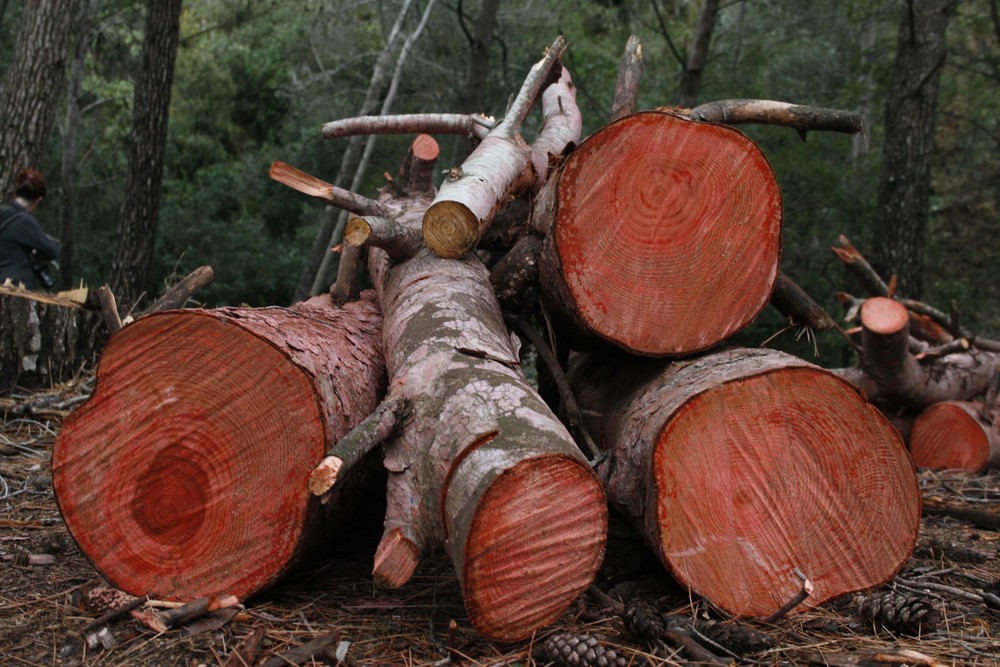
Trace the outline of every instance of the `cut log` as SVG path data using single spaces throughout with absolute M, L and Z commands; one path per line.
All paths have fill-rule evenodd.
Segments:
M 483 636 L 502 641 L 524 640 L 537 629 L 555 620 L 593 580 L 603 555 L 607 526 L 606 500 L 599 481 L 565 429 L 520 372 L 516 341 L 507 332 L 484 265 L 474 254 L 459 260 L 442 258 L 421 245 L 409 259 L 401 254 L 412 245 L 392 240 L 391 230 L 408 239 L 419 230 L 434 189 L 411 182 L 412 193 L 400 192 L 398 183 L 382 192 L 377 213 L 382 218 L 356 224 L 346 242 L 369 243 L 369 271 L 383 307 L 385 351 L 390 380 L 388 397 L 376 415 L 339 442 L 313 476 L 313 493 L 325 493 L 358 451 L 393 433 L 385 443 L 385 464 L 389 472 L 385 530 L 374 561 L 374 576 L 381 584 L 397 588 L 408 581 L 425 551 L 444 544 L 453 561 L 471 623 Z M 421 151 L 415 142 L 410 158 L 436 159 L 423 137 Z M 396 430 L 385 419 L 398 414 Z M 409 407 L 404 413 L 394 408 L 401 404 Z
M 166 311 L 141 318 L 112 336 L 100 360 L 94 396 L 65 421 L 55 444 L 52 463 L 54 491 L 65 522 L 84 554 L 112 584 L 132 594 L 179 600 L 231 594 L 243 600 L 276 581 L 324 537 L 324 507 L 307 490 L 308 477 L 327 449 L 372 411 L 386 385 L 378 307 L 370 293 L 364 299 L 339 308 L 326 295 L 286 308 Z
M 547 303 L 577 327 L 634 353 L 653 356 L 679 355 L 710 348 L 747 324 L 768 304 L 778 271 L 782 212 L 779 188 L 768 162 L 757 146 L 740 132 L 726 126 L 697 122 L 670 113 L 642 112 L 611 123 L 583 141 L 541 191 L 533 215 L 534 225 L 547 237 L 540 268 Z
M 1000 466 L 1000 410 L 994 409 L 990 415 L 984 415 L 981 402 L 946 401 L 929 406 L 920 413 L 915 422 L 910 440 L 910 451 L 915 464 L 920 468 L 964 470 L 976 474 L 983 472 L 988 468 Z
M 883 297 L 873 297 L 866 300 L 861 308 L 862 340 L 862 358 L 860 367 L 840 369 L 834 371 L 860 388 L 869 399 L 887 402 L 891 404 L 919 408 L 950 400 L 969 400 L 986 391 L 992 378 L 1000 369 L 1000 353 L 973 349 L 931 359 L 921 363 L 910 351 L 910 318 L 907 308 L 898 301 Z
M 597 414 L 590 432 L 599 433 L 610 453 L 598 471 L 606 483 L 609 501 L 631 520 L 678 581 L 724 610 L 738 616 L 770 616 L 802 592 L 801 571 L 815 587 L 803 606 L 813 607 L 842 594 L 883 584 L 899 571 L 914 547 L 920 520 L 920 495 L 914 469 L 896 430 L 849 384 L 824 370 L 781 352 L 762 349 L 733 349 L 665 366 L 635 359 L 616 362 L 585 356 L 574 368 L 573 381 L 581 407 Z

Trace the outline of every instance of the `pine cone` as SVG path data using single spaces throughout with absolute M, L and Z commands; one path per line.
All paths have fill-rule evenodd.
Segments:
M 932 631 L 940 620 L 940 614 L 928 601 L 915 595 L 905 594 L 890 590 L 876 591 L 869 596 L 858 596 L 857 601 L 858 611 L 862 618 L 876 626 L 880 626 L 892 633 L 911 635 Z
M 626 603 L 623 618 L 625 629 L 635 638 L 647 644 L 662 638 L 666 627 L 666 622 L 661 612 L 653 605 L 640 599 L 635 599 Z
M 561 633 L 549 636 L 532 654 L 535 659 L 541 661 L 549 661 L 560 667 L 626 667 L 630 665 L 645 664 L 637 660 L 631 660 L 611 648 L 601 644 L 599 637 L 592 635 Z
M 130 595 L 118 589 L 106 587 L 95 587 L 88 592 L 82 600 L 82 602 L 86 610 L 95 615 L 100 615 L 129 603 L 135 600 L 135 596 Z

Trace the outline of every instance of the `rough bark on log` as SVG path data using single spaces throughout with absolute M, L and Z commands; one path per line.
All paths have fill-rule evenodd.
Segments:
M 802 583 L 795 570 L 803 571 L 815 588 L 803 605 L 811 607 L 838 595 L 885 583 L 899 571 L 914 547 L 920 520 L 920 496 L 914 469 L 896 431 L 854 388 L 828 372 L 789 355 L 767 349 L 734 349 L 664 366 L 636 358 L 613 364 L 584 356 L 574 368 L 574 388 L 584 410 L 596 412 L 591 431 L 601 437 L 610 454 L 598 470 L 606 484 L 609 501 L 632 521 L 665 565 L 680 582 L 728 612 L 742 616 L 768 616 L 801 593 Z
M 767 305 L 777 276 L 782 215 L 780 193 L 775 176 L 759 148 L 737 130 L 661 112 L 641 112 L 611 123 L 583 141 L 549 180 L 536 201 L 532 223 L 547 237 L 539 271 L 547 303 L 579 328 L 633 352 L 653 356 L 679 355 L 710 348 L 747 324 Z
M 1000 408 L 984 416 L 981 403 L 962 401 L 946 401 L 929 406 L 920 413 L 915 421 L 910 440 L 910 452 L 916 465 L 923 468 L 964 470 L 976 474 L 983 472 L 988 468 L 1000 466 Z
M 423 552 L 437 545 L 445 545 L 454 563 L 471 623 L 485 636 L 506 642 L 522 639 L 559 616 L 593 579 L 603 554 L 607 525 L 607 507 L 602 487 L 567 432 L 521 374 L 516 344 L 506 329 L 484 265 L 472 254 L 461 260 L 444 259 L 422 246 L 411 259 L 391 258 L 379 248 L 369 248 L 369 270 L 384 310 L 384 344 L 391 385 L 386 402 L 402 399 L 409 407 L 396 435 L 385 443 L 385 464 L 389 471 L 385 531 L 375 557 L 374 575 L 383 585 L 400 586 L 410 578 Z M 380 200 L 380 214 L 399 226 L 417 230 L 432 198 L 426 195 L 400 197 L 388 188 Z M 389 430 L 373 423 L 367 431 L 344 439 L 343 445 Z
M 308 475 L 329 447 L 372 411 L 385 384 L 378 307 L 370 293 L 363 299 L 337 308 L 326 295 L 286 308 L 166 311 L 141 318 L 112 336 L 100 360 L 94 395 L 64 422 L 52 455 L 53 487 L 65 522 L 84 554 L 109 581 L 132 594 L 180 600 L 231 593 L 243 600 L 276 581 L 323 536 L 324 512 L 319 500 L 307 492 Z
M 865 301 L 861 308 L 862 340 L 862 358 L 860 367 L 840 369 L 833 371 L 861 389 L 870 400 L 886 401 L 892 404 L 920 408 L 947 400 L 968 400 L 986 391 L 994 374 L 1000 369 L 1000 353 L 971 349 L 967 352 L 950 354 L 921 364 L 909 350 L 910 317 L 906 307 L 898 301 L 883 297 L 874 297 Z

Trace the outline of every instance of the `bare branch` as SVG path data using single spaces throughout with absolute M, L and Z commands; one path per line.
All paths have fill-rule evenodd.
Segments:
M 830 131 L 854 134 L 863 132 L 863 115 L 859 113 L 833 109 L 796 105 L 779 101 L 744 99 L 733 99 L 707 103 L 694 108 L 690 115 L 695 120 L 733 124 L 753 123 L 779 125 L 791 127 L 803 133 L 809 131 Z
M 324 123 L 322 134 L 323 138 L 329 139 L 360 135 L 425 133 L 430 134 L 468 134 L 482 140 L 498 123 L 495 119 L 479 114 L 429 114 L 408 114 L 384 116 L 362 116 Z
M 643 70 L 641 42 L 637 36 L 631 35 L 628 40 L 619 67 L 611 115 L 612 121 L 634 113 L 637 105 L 638 92 Z

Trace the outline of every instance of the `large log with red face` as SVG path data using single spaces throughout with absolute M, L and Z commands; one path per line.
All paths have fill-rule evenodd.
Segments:
M 352 485 L 327 509 L 307 490 L 308 477 L 329 446 L 372 412 L 385 386 L 385 369 L 380 345 L 381 317 L 373 296 L 339 307 L 324 295 L 290 308 L 192 310 L 168 311 L 141 318 L 113 335 L 102 355 L 94 395 L 65 421 L 55 444 L 52 465 L 54 491 L 65 522 L 84 554 L 107 579 L 129 593 L 178 600 L 229 594 L 244 599 L 275 582 L 325 536 L 326 513 L 335 514 L 339 502 L 348 500 Z

